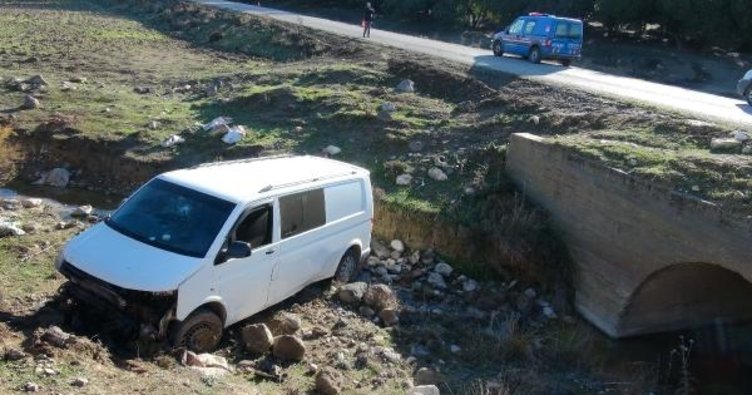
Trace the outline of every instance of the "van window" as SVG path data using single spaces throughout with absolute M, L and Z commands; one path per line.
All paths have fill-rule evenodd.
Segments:
M 510 26 L 509 30 L 509 34 L 520 34 L 522 30 L 525 20 L 523 19 L 518 19 Z
M 581 38 L 581 25 L 576 23 L 560 21 L 557 26 L 556 33 L 556 38 L 560 38 L 571 39 L 577 40 Z
M 525 35 L 531 35 L 535 27 L 536 23 L 536 21 L 532 20 L 526 23 L 524 30 Z
M 533 31 L 536 36 L 547 36 L 550 32 L 553 21 L 549 19 L 542 19 L 537 22 L 537 23 Z
M 271 243 L 272 235 L 272 207 L 268 205 L 257 208 L 251 211 L 236 228 L 234 238 L 235 241 L 243 241 L 249 243 L 254 249 Z
M 324 224 L 326 219 L 324 193 L 323 189 L 317 189 L 309 191 L 303 192 L 281 197 L 279 197 L 281 224 L 281 237 L 284 239 L 304 232 Z
M 325 188 L 326 213 L 326 219 L 327 223 L 341 219 L 357 213 L 365 211 L 364 207 L 365 203 L 364 198 L 363 184 L 359 181 L 355 181 L 339 185 L 329 186 Z

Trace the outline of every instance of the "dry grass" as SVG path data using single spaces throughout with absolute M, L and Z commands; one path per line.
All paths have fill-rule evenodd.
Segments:
M 7 127 L 0 127 L 0 185 L 10 181 L 16 174 L 17 164 L 23 161 L 23 151 L 17 144 L 13 142 L 11 136 L 13 132 L 11 128 Z

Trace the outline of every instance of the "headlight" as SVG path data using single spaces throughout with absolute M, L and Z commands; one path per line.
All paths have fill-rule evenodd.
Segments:
M 55 267 L 58 271 L 59 270 L 64 260 L 63 250 L 57 256 L 55 260 Z

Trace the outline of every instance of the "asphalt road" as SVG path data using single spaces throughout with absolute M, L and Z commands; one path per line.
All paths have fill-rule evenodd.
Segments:
M 402 34 L 373 29 L 369 40 L 381 44 L 449 60 L 473 66 L 495 70 L 546 83 L 584 90 L 592 93 L 680 112 L 692 117 L 701 118 L 744 127 L 752 127 L 752 108 L 745 101 L 637 79 L 612 75 L 575 67 L 566 68 L 557 64 L 533 64 L 519 58 L 507 57 L 498 58 L 493 56 L 490 51 Z M 357 24 L 350 24 L 263 7 L 229 1 L 213 0 L 193 0 L 198 3 L 225 9 L 273 18 L 282 21 L 342 35 L 361 39 L 363 29 Z

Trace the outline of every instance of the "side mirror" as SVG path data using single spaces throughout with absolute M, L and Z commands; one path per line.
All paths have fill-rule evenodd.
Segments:
M 238 259 L 245 258 L 251 256 L 252 252 L 252 248 L 250 244 L 246 242 L 240 241 L 233 241 L 228 247 L 225 254 L 225 259 Z

